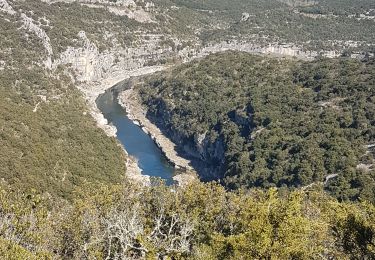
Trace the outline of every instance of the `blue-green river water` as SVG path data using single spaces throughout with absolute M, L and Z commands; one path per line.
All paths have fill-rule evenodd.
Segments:
M 106 119 L 117 128 L 117 137 L 124 147 L 128 154 L 136 158 L 139 166 L 143 174 L 156 177 L 159 177 L 165 180 L 167 184 L 173 184 L 173 179 L 174 169 L 166 159 L 149 135 L 148 135 L 137 125 L 132 122 L 127 116 L 125 111 L 117 102 L 117 92 L 115 87 L 108 90 L 97 98 L 96 102 L 98 107 L 101 111 Z

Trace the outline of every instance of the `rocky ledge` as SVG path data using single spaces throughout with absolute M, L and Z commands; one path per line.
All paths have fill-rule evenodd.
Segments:
M 144 186 L 150 186 L 151 184 L 150 176 L 146 175 L 143 175 L 141 170 L 138 166 L 137 160 L 129 155 L 127 153 L 126 166 L 126 176 L 132 181 L 140 184 Z
M 131 77 L 140 76 L 156 72 L 166 68 L 163 66 L 151 66 L 132 70 L 122 71 L 118 71 L 111 74 L 99 80 L 92 82 L 85 82 L 77 85 L 77 87 L 84 95 L 87 101 L 90 113 L 96 121 L 99 128 L 103 129 L 106 134 L 111 137 L 116 137 L 117 129 L 106 120 L 101 112 L 97 107 L 96 103 L 96 99 L 108 89 L 112 87 L 118 83 Z

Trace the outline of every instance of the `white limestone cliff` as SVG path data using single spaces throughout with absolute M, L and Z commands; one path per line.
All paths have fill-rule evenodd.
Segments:
M 154 12 L 155 4 L 151 2 L 146 2 L 143 0 L 119 0 L 115 1 L 101 0 L 41 0 L 49 4 L 59 2 L 64 2 L 68 3 L 77 2 L 81 4 L 89 7 L 98 8 L 105 8 L 110 12 L 120 16 L 126 16 L 131 19 L 135 20 L 142 23 L 154 23 L 156 22 L 152 14 L 152 10 Z
M 257 54 L 267 54 L 277 56 L 287 56 L 294 57 L 305 60 L 311 60 L 320 55 L 331 58 L 340 56 L 342 54 L 337 51 L 324 51 L 320 52 L 312 51 L 305 51 L 300 47 L 293 44 L 270 43 L 265 45 L 262 45 L 253 41 L 245 42 L 247 41 L 238 41 L 235 40 L 231 41 L 225 41 L 215 44 L 207 46 L 201 49 L 197 56 L 205 56 L 211 53 L 223 52 L 224 51 L 240 51 Z
M 47 58 L 44 62 L 45 66 L 50 69 L 52 68 L 52 58 L 53 52 L 52 47 L 50 43 L 50 39 L 46 32 L 39 26 L 35 24 L 33 19 L 27 16 L 26 14 L 22 13 L 21 16 L 23 24 L 23 28 L 33 33 L 39 38 L 40 38 L 42 42 L 47 54 Z
M 16 13 L 10 4 L 5 0 L 0 0 L 0 11 L 2 11 L 11 15 L 14 15 Z
M 102 74 L 111 67 L 114 62 L 115 58 L 113 54 L 109 52 L 99 53 L 97 46 L 88 39 L 84 31 L 80 31 L 78 36 L 82 44 L 82 47 L 68 47 L 67 50 L 60 54 L 60 57 L 54 61 L 52 67 L 55 68 L 61 64 L 70 64 L 76 74 L 76 79 L 79 81 L 93 81 L 101 79 L 103 76 Z

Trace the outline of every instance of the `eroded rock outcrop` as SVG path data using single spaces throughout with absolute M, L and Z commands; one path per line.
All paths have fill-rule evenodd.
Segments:
M 0 0 L 0 11 L 2 11 L 11 15 L 14 15 L 16 13 L 10 4 L 5 0 Z
M 52 58 L 53 52 L 49 37 L 47 34 L 41 27 L 34 23 L 34 20 L 26 15 L 27 14 L 22 13 L 21 16 L 24 28 L 33 33 L 39 38 L 40 38 L 47 54 L 47 58 L 44 62 L 45 66 L 50 69 L 52 68 Z
M 64 2 L 68 3 L 77 2 L 81 4 L 89 7 L 98 8 L 102 8 L 106 9 L 110 12 L 120 16 L 126 16 L 131 19 L 135 20 L 142 23 L 154 23 L 156 22 L 152 13 L 154 10 L 155 4 L 151 2 L 148 2 L 136 0 L 119 0 L 115 1 L 99 0 L 41 0 L 44 2 L 49 3 Z
M 54 61 L 53 66 L 55 68 L 59 65 L 64 64 L 68 64 L 72 67 L 76 74 L 76 79 L 79 81 L 95 81 L 104 77 L 103 73 L 111 68 L 114 62 L 115 58 L 113 53 L 109 52 L 99 53 L 97 46 L 88 39 L 85 32 L 81 31 L 78 35 L 82 45 L 82 47 L 68 47 L 66 51 L 60 54 L 60 57 Z
M 87 37 L 85 32 L 81 31 L 78 36 L 80 47 L 69 47 L 62 53 L 61 53 L 59 58 L 54 61 L 53 66 L 55 68 L 59 65 L 63 64 L 68 64 L 74 71 L 77 80 L 81 82 L 92 82 L 107 78 L 113 77 L 114 74 L 125 73 L 125 72 L 156 64 L 161 61 L 177 56 L 178 54 L 173 51 L 172 47 L 166 46 L 162 48 L 160 43 L 163 35 L 140 34 L 139 36 L 141 43 L 140 42 L 137 47 L 125 47 L 117 45 L 110 49 L 100 52 L 97 46 Z
M 280 2 L 292 7 L 303 6 L 310 6 L 314 5 L 318 3 L 318 1 L 310 0 L 277 0 Z
M 198 56 L 205 56 L 211 53 L 216 53 L 230 50 L 233 51 L 240 51 L 257 54 L 267 54 L 279 56 L 289 56 L 294 57 L 305 60 L 311 60 L 315 58 L 319 55 L 331 58 L 340 56 L 342 52 L 334 51 L 323 51 L 318 53 L 317 51 L 310 51 L 304 50 L 300 47 L 292 44 L 274 42 L 276 43 L 262 45 L 253 41 L 246 42 L 244 41 L 224 41 L 217 44 L 209 45 L 205 47 L 199 52 Z

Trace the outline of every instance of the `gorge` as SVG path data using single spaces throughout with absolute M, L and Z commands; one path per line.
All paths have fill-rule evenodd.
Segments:
M 158 259 L 195 260 L 218 259 L 375 259 L 375 0 L 369 0 L 17 0 L 0 0 L 0 259 Z
M 174 168 L 169 164 L 164 156 L 151 138 L 137 125 L 133 121 L 129 119 L 124 110 L 118 103 L 117 99 L 118 93 L 118 86 L 115 86 L 107 90 L 97 98 L 96 102 L 97 106 L 108 121 L 108 123 L 113 124 L 117 130 L 117 139 L 121 142 L 129 156 L 134 156 L 138 167 L 141 169 L 142 174 L 149 176 L 158 177 L 166 181 L 166 184 L 173 184 L 173 178 Z

